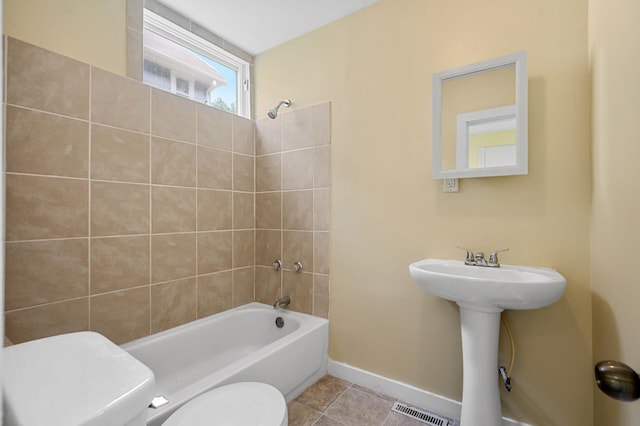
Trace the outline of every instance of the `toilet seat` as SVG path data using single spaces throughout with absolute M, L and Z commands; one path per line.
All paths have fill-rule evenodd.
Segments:
M 196 426 L 208 424 L 214 424 L 224 426 L 288 426 L 288 416 L 286 402 L 282 394 L 274 387 L 268 384 L 256 382 L 243 382 L 218 387 L 195 398 L 180 408 L 165 421 L 161 426 Z

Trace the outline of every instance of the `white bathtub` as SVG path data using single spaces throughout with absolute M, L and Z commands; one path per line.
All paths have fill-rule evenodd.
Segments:
M 270 305 L 252 303 L 164 331 L 123 345 L 124 349 L 148 366 L 155 374 L 157 395 L 166 397 L 170 403 L 157 409 L 149 408 L 147 425 L 159 426 L 168 416 L 185 403 L 199 394 L 221 385 L 243 381 L 258 381 L 268 383 L 278 388 L 289 403 L 327 372 L 328 323 L 326 319 L 284 310 L 274 310 Z M 284 327 L 278 328 L 275 323 L 277 317 L 284 318 Z

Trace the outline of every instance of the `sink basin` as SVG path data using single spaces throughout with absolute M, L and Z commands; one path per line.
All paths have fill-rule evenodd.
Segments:
M 413 263 L 409 267 L 411 276 L 418 285 L 428 292 L 435 295 L 464 305 L 488 308 L 519 310 L 542 308 L 555 302 L 561 297 L 565 289 L 566 279 L 554 269 L 506 265 L 502 265 L 498 268 L 482 267 L 465 265 L 463 260 L 424 259 Z

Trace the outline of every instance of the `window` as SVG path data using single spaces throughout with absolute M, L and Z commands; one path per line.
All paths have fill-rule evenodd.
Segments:
M 144 13 L 143 44 L 143 81 L 152 86 L 245 117 L 250 117 L 249 64 L 245 61 L 146 9 Z

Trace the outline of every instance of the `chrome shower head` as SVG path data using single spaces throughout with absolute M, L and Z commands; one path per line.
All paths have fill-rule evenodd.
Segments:
M 267 114 L 269 118 L 274 119 L 276 118 L 279 110 L 282 105 L 286 107 L 290 107 L 291 105 L 291 101 L 287 99 L 283 99 L 285 100 L 280 101 L 276 107 L 268 111 Z

